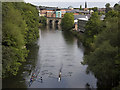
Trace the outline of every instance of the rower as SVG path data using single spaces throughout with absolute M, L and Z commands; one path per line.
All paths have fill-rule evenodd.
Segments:
M 61 66 L 59 74 L 58 81 L 59 83 L 61 80 L 61 76 L 62 68 Z
M 61 72 L 59 73 L 58 82 L 62 81 L 61 80 Z
M 43 81 L 42 76 L 41 78 L 41 84 Z

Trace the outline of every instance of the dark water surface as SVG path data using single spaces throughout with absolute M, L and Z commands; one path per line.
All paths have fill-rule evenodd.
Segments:
M 21 72 L 20 70 L 17 76 L 8 78 L 3 80 L 3 87 L 11 88 L 15 87 L 13 88 L 84 88 L 89 87 L 94 88 L 98 87 L 96 85 L 97 80 L 92 73 L 86 74 L 86 70 L 87 66 L 86 65 L 82 65 L 81 62 L 83 61 L 84 49 L 84 48 L 81 42 L 76 39 L 71 33 L 67 32 L 63 32 L 60 27 L 54 28 L 50 27 L 46 27 L 46 29 L 44 30 L 40 30 L 40 37 L 37 43 L 37 45 L 32 45 L 34 46 L 30 47 L 30 53 L 27 59 L 27 61 L 21 68 Z M 30 83 L 30 79 L 33 75 L 34 73 L 34 77 L 32 81 Z M 60 76 L 61 78 L 61 79 L 59 78 Z

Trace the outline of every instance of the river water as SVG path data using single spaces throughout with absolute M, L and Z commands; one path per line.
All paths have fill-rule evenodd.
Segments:
M 96 85 L 97 80 L 92 73 L 87 74 L 86 71 L 87 65 L 82 65 L 81 63 L 83 60 L 84 52 L 84 48 L 81 42 L 76 38 L 69 32 L 63 32 L 60 27 L 55 28 L 51 27 L 47 27 L 43 30 L 40 29 L 40 38 L 39 38 L 37 43 L 31 47 L 30 48 L 30 52 L 26 63 L 24 63 L 19 72 L 17 76 L 8 78 L 3 80 L 3 88 L 7 87 L 8 88 L 90 88 L 94 88 L 98 87 Z M 30 81 L 31 77 L 34 77 L 33 80 Z

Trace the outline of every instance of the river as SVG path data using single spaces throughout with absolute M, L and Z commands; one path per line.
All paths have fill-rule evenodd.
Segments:
M 13 77 L 10 77 L 3 80 L 3 88 L 95 88 L 97 87 L 96 82 L 97 84 L 97 80 L 91 72 L 88 75 L 86 72 L 87 65 L 82 65 L 81 63 L 83 60 L 84 52 L 84 48 L 81 42 L 76 38 L 69 32 L 63 32 L 60 27 L 55 28 L 51 27 L 46 27 L 44 30 L 40 29 L 40 37 L 37 42 L 36 44 L 31 47 L 30 48 L 30 52 L 26 62 L 23 64 L 17 76 Z M 33 79 L 30 83 L 30 79 L 33 75 L 34 77 Z

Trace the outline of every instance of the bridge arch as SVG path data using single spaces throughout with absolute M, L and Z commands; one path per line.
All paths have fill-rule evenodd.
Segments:
M 58 25 L 59 24 L 59 20 L 55 20 L 55 24 Z
M 47 24 L 50 25 L 48 24 L 56 25 L 60 25 L 61 23 L 61 18 L 47 18 Z
M 53 20 L 49 20 L 49 24 L 52 24 L 53 22 Z

